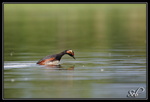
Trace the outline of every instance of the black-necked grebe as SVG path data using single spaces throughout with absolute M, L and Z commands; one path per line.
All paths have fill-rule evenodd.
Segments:
M 72 50 L 66 50 L 58 54 L 53 55 L 49 55 L 43 58 L 37 62 L 37 64 L 42 65 L 59 65 L 59 63 L 63 55 L 67 54 L 74 58 L 75 60 L 74 53 Z

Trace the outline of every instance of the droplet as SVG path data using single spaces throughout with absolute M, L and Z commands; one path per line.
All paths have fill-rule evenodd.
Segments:
M 104 71 L 104 69 L 101 69 L 101 71 Z
M 27 79 L 29 78 L 24 78 L 25 81 L 29 80 Z
M 109 56 L 111 56 L 111 53 L 109 53 Z
M 16 79 L 11 79 L 11 82 L 14 82 L 15 80 Z
M 14 54 L 11 52 L 10 55 L 11 56 Z

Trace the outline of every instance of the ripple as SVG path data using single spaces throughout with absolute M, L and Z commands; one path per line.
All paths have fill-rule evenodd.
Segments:
M 36 65 L 35 62 L 29 61 L 6 61 L 4 64 L 4 69 L 18 68 L 22 68 L 35 66 Z

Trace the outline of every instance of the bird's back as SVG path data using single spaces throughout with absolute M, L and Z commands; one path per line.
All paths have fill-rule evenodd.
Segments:
M 56 56 L 57 55 L 49 55 L 39 60 L 37 63 L 38 64 L 49 61 L 50 62 L 54 61 Z

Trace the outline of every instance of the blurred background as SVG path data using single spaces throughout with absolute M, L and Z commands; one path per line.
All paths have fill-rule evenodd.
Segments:
M 25 56 L 26 53 L 31 56 L 30 60 L 37 60 L 37 55 L 39 54 L 43 56 L 50 53 L 54 53 L 62 51 L 66 49 L 71 49 L 77 51 L 81 51 L 98 49 L 117 48 L 119 46 L 131 48 L 138 46 L 142 46 L 146 48 L 146 4 L 5 4 L 4 7 L 4 61 L 15 60 L 26 60 L 28 59 L 23 59 L 19 57 L 18 53 L 23 53 L 21 54 Z M 14 56 L 13 58 L 11 57 L 12 53 Z

